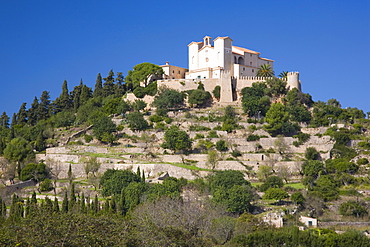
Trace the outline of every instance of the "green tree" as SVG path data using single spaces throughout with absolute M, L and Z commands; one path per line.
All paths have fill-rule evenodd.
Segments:
M 215 86 L 214 90 L 212 92 L 214 96 L 217 100 L 220 100 L 221 92 L 221 87 L 219 86 Z
M 283 181 L 280 177 L 276 176 L 271 176 L 267 177 L 266 181 L 261 185 L 260 190 L 264 192 L 265 191 L 270 188 L 282 188 L 284 186 L 284 182 Z
M 227 144 L 225 140 L 220 140 L 218 141 L 217 141 L 215 146 L 218 151 L 223 152 L 227 151 L 228 149 Z
M 103 85 L 103 97 L 108 97 L 106 96 L 113 95 L 115 93 L 114 82 L 114 73 L 111 69 L 107 77 L 103 79 L 105 80 L 105 81 Z
M 23 162 L 23 161 L 27 159 L 31 159 L 34 157 L 34 153 L 31 145 L 23 138 L 19 137 L 11 140 L 4 150 L 4 157 L 9 160 L 17 162 L 18 164 Z
M 307 147 L 309 148 L 306 148 L 305 154 L 305 158 L 308 160 L 318 160 L 320 158 L 320 154 L 319 153 L 316 149 L 317 148 L 311 147 Z
M 83 160 L 85 164 L 84 169 L 85 169 L 85 173 L 88 179 L 90 173 L 92 173 L 95 178 L 96 176 L 96 174 L 100 168 L 101 164 L 97 159 L 97 157 L 90 157 L 85 160 Z
M 368 215 L 368 212 L 366 208 L 366 204 L 362 202 L 348 201 L 346 202 L 345 202 L 340 205 L 339 212 L 341 215 L 348 216 L 353 216 L 357 218 L 362 217 Z
M 213 150 L 209 150 L 208 153 L 207 158 L 207 162 L 212 170 L 215 170 L 217 164 L 219 159 L 219 155 L 218 155 L 217 151 Z
M 39 105 L 37 109 L 37 112 L 38 120 L 44 120 L 48 118 L 50 114 L 50 108 L 49 110 L 50 104 L 50 96 L 48 91 L 43 91 L 41 96 L 40 99 Z
M 285 191 L 279 188 L 268 188 L 262 198 L 264 199 L 271 200 L 282 200 L 289 197 L 288 193 Z
M 163 148 L 171 149 L 171 150 L 175 152 L 175 153 L 179 151 L 183 152 L 188 150 L 191 149 L 192 143 L 192 141 L 189 136 L 185 131 L 179 130 L 179 128 L 175 126 L 171 126 L 171 128 L 166 131 L 164 137 L 164 141 L 165 141 L 162 145 Z
M 211 98 L 211 96 L 209 92 L 200 89 L 196 89 L 191 91 L 188 97 L 188 103 L 191 105 L 195 105 L 199 107 L 203 106 L 207 104 Z
M 53 103 L 53 112 L 54 114 L 64 110 L 69 109 L 73 106 L 72 104 L 72 100 L 70 97 L 68 89 L 67 81 L 65 79 L 62 86 L 62 91 L 60 95 Z
M 162 109 L 166 109 L 166 110 L 180 107 L 184 102 L 184 98 L 185 98 L 184 94 L 173 89 L 163 88 L 162 87 L 157 95 L 156 95 L 152 104 L 156 107 Z
M 7 112 L 3 112 L 1 116 L 0 117 L 0 127 L 3 127 L 7 129 L 9 128 L 9 121 L 10 119 L 6 113 Z
M 105 134 L 110 134 L 115 131 L 116 131 L 116 126 L 109 117 L 108 117 L 101 112 L 99 111 L 95 111 L 94 113 L 90 115 L 89 119 L 90 119 L 91 124 L 93 124 L 93 134 L 98 140 L 102 141 Z
M 298 126 L 294 125 L 289 122 L 289 114 L 286 109 L 286 108 L 283 104 L 279 103 L 274 103 L 276 104 L 272 104 L 266 114 L 265 121 L 269 124 L 264 126 L 265 130 L 269 132 L 272 136 L 276 136 L 280 134 L 289 135 L 291 135 L 295 133 L 299 128 Z
M 162 76 L 164 73 L 163 69 L 160 66 L 146 62 L 143 63 L 139 64 L 138 64 L 133 67 L 133 70 L 128 71 L 128 75 L 126 77 L 126 83 L 129 89 L 132 90 L 139 86 L 142 81 L 146 87 L 150 81 L 157 78 Z
M 258 70 L 256 76 L 261 77 L 274 77 L 274 72 L 272 68 L 269 64 L 264 64 L 262 65 L 258 68 Z
M 146 96 L 146 91 L 144 87 L 137 86 L 133 91 L 134 95 L 138 98 L 144 98 L 145 94 Z
M 98 97 L 103 96 L 103 89 L 102 82 L 102 78 L 100 73 L 98 73 L 96 80 L 95 86 L 94 88 L 93 97 Z
M 17 114 L 16 115 L 16 124 L 21 125 L 25 125 L 27 122 L 27 112 L 26 107 L 27 103 L 22 103 L 22 104 Z
M 38 182 L 42 181 L 48 177 L 49 177 L 50 173 L 49 169 L 48 168 L 44 163 L 34 164 L 36 163 L 29 163 L 23 168 L 20 175 L 20 179 L 23 181 L 25 181 L 31 179 L 32 179 Z
M 37 97 L 35 97 L 33 103 L 32 102 L 31 107 L 28 111 L 27 117 L 29 125 L 34 125 L 36 124 L 38 120 L 38 115 L 37 117 L 39 104 Z
M 132 107 L 135 111 L 139 111 L 144 110 L 147 105 L 143 100 L 138 99 L 136 100 L 132 103 Z
M 123 188 L 127 187 L 131 182 L 140 182 L 141 178 L 136 174 L 131 171 L 127 170 L 120 170 L 108 169 L 103 175 L 101 178 L 100 183 L 102 187 L 102 195 L 105 196 L 109 196 L 115 194 L 120 194 Z
M 148 122 L 144 119 L 143 115 L 139 112 L 132 112 L 127 115 L 127 119 L 129 123 L 129 126 L 131 130 L 136 130 L 140 131 L 149 128 Z

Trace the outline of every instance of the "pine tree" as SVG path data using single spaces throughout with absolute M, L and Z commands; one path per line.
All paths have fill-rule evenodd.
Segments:
M 108 96 L 114 94 L 114 73 L 111 69 L 107 77 L 103 79 L 105 80 L 105 82 L 103 86 L 103 97 L 107 97 Z
M 68 204 L 68 199 L 67 192 L 65 192 L 64 198 L 62 204 L 62 211 L 63 213 L 67 213 L 69 211 Z
M 72 107 L 72 103 L 70 97 L 68 89 L 68 85 L 66 80 L 64 80 L 62 87 L 62 91 L 60 95 L 53 103 L 53 113 L 55 114 L 59 112 L 64 110 L 69 109 Z
M 27 114 L 28 122 L 30 125 L 34 125 L 36 124 L 38 120 L 38 115 L 37 117 L 39 104 L 37 97 L 35 97 L 33 103 L 32 102 L 31 107 L 28 111 L 28 116 Z
M 17 114 L 15 113 L 13 113 L 12 117 L 11 128 L 15 126 L 16 124 L 17 126 Z
M 16 120 L 17 118 L 17 124 L 19 125 L 23 125 L 27 123 L 27 112 L 26 107 L 27 103 L 23 103 L 20 108 L 17 114 Z
M 81 90 L 80 101 L 80 105 L 84 105 L 92 96 L 92 92 L 91 88 L 90 88 L 85 85 L 83 85 Z
M 115 93 L 117 96 L 121 96 L 125 94 L 126 89 L 126 85 L 124 83 L 124 77 L 122 72 L 118 72 L 117 75 L 115 87 L 114 86 Z
M 48 118 L 50 114 L 49 109 L 50 103 L 50 99 L 49 92 L 47 91 L 43 91 L 41 96 L 37 112 L 38 120 L 44 120 Z
M 44 151 L 45 149 L 45 139 L 44 139 L 42 131 L 40 131 L 36 139 L 35 144 L 35 149 L 40 152 L 40 151 Z
M 102 80 L 102 78 L 100 73 L 98 73 L 95 86 L 94 90 L 93 95 L 94 98 L 99 97 L 103 95 Z
M 0 126 L 5 128 L 9 128 L 9 121 L 10 119 L 6 113 L 7 112 L 3 112 L 1 116 L 0 117 Z

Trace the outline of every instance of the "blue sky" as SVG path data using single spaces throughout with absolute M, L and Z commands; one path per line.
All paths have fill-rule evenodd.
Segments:
M 135 65 L 144 61 L 162 65 L 167 61 L 174 65 L 187 67 L 187 45 L 192 41 L 201 41 L 206 34 L 214 38 L 218 36 L 229 36 L 234 40 L 233 44 L 261 52 L 261 56 L 275 60 L 275 71 L 277 75 L 282 71 L 299 71 L 303 91 L 312 95 L 314 100 L 326 101 L 332 97 L 340 101 L 343 107 L 358 107 L 366 112 L 370 110 L 369 101 L 370 93 L 370 1 L 365 0 L 349 1 L 345 0 L 275 1 L 271 0 L 259 1 L 166 1 L 113 1 L 81 0 L 51 1 L 28 0 L 10 1 L 0 0 L 0 84 L 0 112 L 6 111 L 10 117 L 25 101 L 29 107 L 35 96 L 39 98 L 43 90 L 49 91 L 52 100 L 59 96 L 64 78 L 68 81 L 69 90 L 78 85 L 81 78 L 86 85 L 93 87 L 98 73 L 105 77 L 111 68 L 115 72 L 126 73 Z

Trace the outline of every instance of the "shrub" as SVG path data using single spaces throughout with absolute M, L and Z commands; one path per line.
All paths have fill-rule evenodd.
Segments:
M 193 138 L 196 139 L 203 139 L 204 137 L 204 135 L 202 134 L 197 133 L 195 137 Z
M 161 122 L 163 119 L 163 117 L 156 114 L 154 115 L 153 115 L 149 117 L 149 121 L 157 123 L 157 122 Z
M 169 117 L 164 117 L 164 120 L 166 124 L 168 124 L 172 123 L 173 119 Z
M 369 163 L 368 159 L 366 158 L 360 158 L 357 162 L 358 165 L 365 165 Z
M 191 125 L 189 128 L 190 131 L 207 131 L 211 129 L 209 128 L 204 126 L 196 125 Z
M 45 191 L 49 191 L 53 189 L 54 188 L 51 180 L 47 178 L 45 180 L 40 183 L 40 190 L 44 192 Z
M 262 198 L 266 200 L 281 200 L 286 198 L 289 197 L 289 194 L 285 191 L 279 188 L 268 188 Z
M 260 139 L 260 136 L 251 134 L 252 135 L 250 135 L 247 137 L 247 141 L 256 141 Z
M 279 188 L 283 187 L 284 184 L 282 179 L 280 177 L 276 176 L 269 176 L 264 183 L 264 184 L 261 185 L 260 189 L 261 191 L 265 191 L 270 188 Z
M 226 141 L 222 140 L 220 140 L 216 142 L 216 149 L 221 152 L 224 152 L 228 150 L 227 144 Z
M 217 138 L 220 136 L 218 136 L 216 131 L 212 130 L 208 132 L 207 138 Z
M 218 101 L 220 98 L 221 87 L 220 86 L 216 86 L 213 91 L 214 92 L 212 92 L 214 96 Z
M 138 98 L 142 98 L 146 95 L 146 91 L 145 88 L 141 87 L 136 87 L 133 92 L 136 97 Z
M 312 147 L 308 147 L 305 152 L 305 158 L 308 160 L 318 160 L 320 157 L 319 152 L 315 149 L 317 148 Z
M 93 139 L 93 137 L 87 134 L 85 134 L 84 137 L 84 139 L 86 143 L 90 143 Z
M 243 156 L 242 155 L 240 151 L 235 149 L 235 151 L 234 149 L 231 153 L 232 156 L 236 158 L 237 157 Z

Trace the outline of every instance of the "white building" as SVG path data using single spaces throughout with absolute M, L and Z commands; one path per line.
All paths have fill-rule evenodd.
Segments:
M 197 88 L 200 82 L 202 82 L 206 91 L 212 92 L 216 86 L 221 86 L 221 92 L 220 103 L 229 103 L 241 99 L 241 90 L 246 87 L 251 87 L 254 82 L 262 82 L 269 78 L 261 77 L 255 77 L 260 66 L 264 64 L 268 64 L 273 68 L 273 60 L 260 57 L 261 53 L 244 48 L 232 45 L 233 40 L 228 37 L 219 37 L 214 39 L 213 44 L 210 36 L 205 36 L 203 42 L 192 42 L 188 45 L 189 69 L 171 65 L 167 62 L 166 64 L 161 66 L 165 72 L 162 79 L 157 81 L 158 86 L 165 86 L 176 90 L 183 91 L 192 90 Z M 297 88 L 301 91 L 301 85 L 298 72 L 288 72 L 286 80 L 288 89 Z
M 210 36 L 205 36 L 202 42 L 192 42 L 188 45 L 189 65 L 189 71 L 186 75 L 186 79 L 198 79 L 221 78 L 221 71 L 226 71 L 230 72 L 230 75 L 237 78 L 248 76 L 255 76 L 259 67 L 263 64 L 269 64 L 273 69 L 273 60 L 260 57 L 261 53 L 244 48 L 232 45 L 232 39 L 228 37 L 219 37 L 213 40 L 213 44 Z

